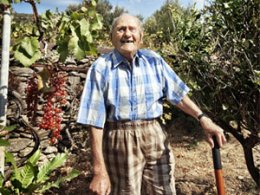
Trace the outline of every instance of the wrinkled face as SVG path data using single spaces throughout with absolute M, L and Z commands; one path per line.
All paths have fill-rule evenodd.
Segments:
M 121 16 L 117 21 L 113 30 L 112 29 L 112 34 L 111 39 L 112 37 L 112 43 L 114 46 L 119 52 L 122 55 L 128 60 L 132 60 L 136 52 L 140 47 L 142 43 L 142 39 L 143 33 L 139 24 L 136 18 L 132 16 L 128 15 L 124 15 L 126 16 Z

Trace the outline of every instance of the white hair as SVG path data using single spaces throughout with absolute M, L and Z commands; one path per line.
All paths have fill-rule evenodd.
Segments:
M 118 21 L 121 17 L 128 16 L 133 17 L 137 22 L 138 26 L 140 30 L 140 32 L 143 32 L 143 26 L 142 22 L 139 18 L 128 13 L 122 13 L 122 14 L 115 18 L 114 19 L 112 23 L 112 24 L 110 33 L 111 35 Z

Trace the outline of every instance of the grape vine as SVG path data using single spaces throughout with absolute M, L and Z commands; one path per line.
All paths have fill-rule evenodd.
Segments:
M 36 124 L 39 128 L 51 131 L 51 141 L 50 139 L 51 144 L 55 144 L 62 138 L 60 134 L 61 130 L 61 125 L 63 112 L 62 108 L 67 102 L 66 98 L 67 94 L 65 85 L 66 83 L 67 76 L 65 72 L 61 72 L 50 70 L 48 70 L 49 75 L 48 76 L 48 80 L 44 82 L 48 83 L 44 88 L 41 83 L 42 82 L 42 76 L 38 75 L 34 75 L 28 82 L 27 89 L 27 95 L 26 99 L 27 105 L 27 111 L 28 109 L 27 115 L 32 121 L 36 121 L 37 113 L 35 112 L 39 111 L 37 106 L 38 104 L 38 100 L 42 97 L 44 100 L 43 105 L 41 109 L 43 111 L 43 115 L 40 119 L 40 121 Z
M 38 85 L 37 76 L 36 74 L 32 74 L 34 75 L 29 79 L 27 83 L 26 91 L 27 97 L 26 95 L 27 112 L 27 117 L 32 120 L 30 121 L 35 121 L 36 111 L 37 111 L 38 97 Z

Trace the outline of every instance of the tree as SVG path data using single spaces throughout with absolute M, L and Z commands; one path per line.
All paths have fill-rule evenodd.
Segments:
M 259 47 L 260 33 L 260 19 L 258 13 L 260 6 L 260 2 L 256 0 L 239 0 L 235 1 L 229 0 L 214 0 L 211 5 L 201 12 L 192 8 L 180 11 L 176 6 L 168 7 L 171 17 L 168 21 L 174 21 L 171 23 L 165 23 L 165 27 L 159 27 L 161 31 L 159 41 L 160 51 L 167 57 L 169 62 L 174 64 L 174 68 L 188 84 L 192 89 L 192 95 L 197 102 L 204 110 L 209 115 L 228 132 L 229 132 L 239 141 L 243 148 L 247 166 L 250 174 L 258 186 L 260 186 L 260 171 L 256 164 L 256 159 L 254 159 L 254 147 L 260 143 L 260 67 L 259 63 L 260 59 Z M 149 30 L 154 33 L 160 25 L 165 17 L 165 7 L 161 7 L 163 8 L 157 12 L 152 19 L 148 20 Z M 155 37 L 152 33 L 150 37 Z
M 113 7 L 108 0 L 99 0 L 97 4 L 97 5 L 96 9 L 99 14 L 101 14 L 104 20 L 103 21 L 105 31 L 109 31 L 109 28 L 111 24 L 113 19 L 112 16 L 112 9 Z
M 240 0 L 236 1 L 216 0 L 211 6 L 206 9 L 200 20 L 195 17 L 190 26 L 190 29 L 187 28 L 182 34 L 184 39 L 180 42 L 178 54 L 178 60 L 181 64 L 183 73 L 190 79 L 191 86 L 193 86 L 195 99 L 225 130 L 231 133 L 240 142 L 243 147 L 247 166 L 250 174 L 258 186 L 260 186 L 259 176 L 259 167 L 256 166 L 253 151 L 254 147 L 260 143 L 260 122 L 260 70 L 259 61 L 260 57 L 259 50 L 259 44 L 260 36 L 259 32 L 260 26 L 260 20 L 257 11 L 259 8 L 259 1 L 246 1 Z
M 190 58 L 192 76 L 197 82 L 200 87 L 198 91 L 199 95 L 200 104 L 204 106 L 216 120 L 240 142 L 243 147 L 247 166 L 250 173 L 255 182 L 260 186 L 260 171 L 256 164 L 253 153 L 253 148 L 260 143 L 260 68 L 259 64 L 260 58 L 259 47 L 260 33 L 260 19 L 258 13 L 260 6 L 260 2 L 252 0 L 245 1 L 243 0 L 232 1 L 217 0 L 206 10 L 205 17 L 205 24 L 210 32 L 209 36 L 205 34 L 203 40 L 208 39 L 209 45 L 212 49 L 211 53 L 201 53 L 201 59 Z
M 156 46 L 162 47 L 163 43 L 168 43 L 173 42 L 180 37 L 178 35 L 183 25 L 184 19 L 189 17 L 190 13 L 189 9 L 183 8 L 180 5 L 177 0 L 169 0 L 164 3 L 165 4 L 150 17 L 147 20 L 144 24 L 144 27 L 145 31 L 148 35 L 148 39 L 152 39 Z

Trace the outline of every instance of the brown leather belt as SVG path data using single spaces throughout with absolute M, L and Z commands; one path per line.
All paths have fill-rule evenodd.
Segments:
M 131 121 L 107 121 L 105 126 L 109 128 L 109 129 L 111 128 L 122 129 L 131 127 L 144 126 L 148 124 L 151 124 L 157 122 L 159 118 L 154 118 L 152 119 L 139 120 Z

